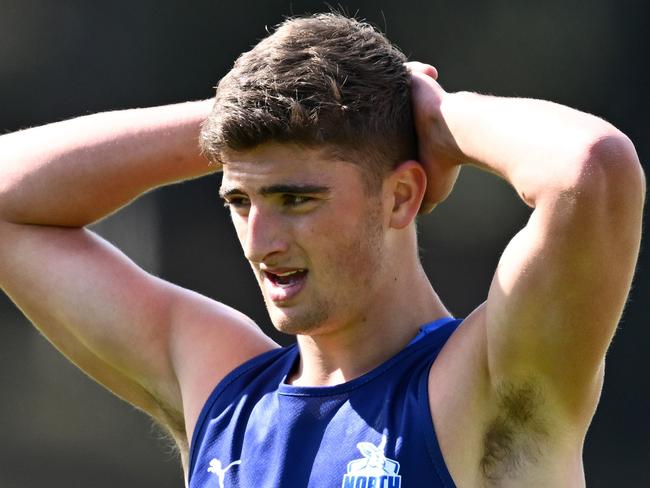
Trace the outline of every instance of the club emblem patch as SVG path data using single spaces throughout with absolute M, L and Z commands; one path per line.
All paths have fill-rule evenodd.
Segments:
M 363 456 L 363 458 L 350 461 L 347 466 L 347 472 L 344 476 L 342 484 L 342 488 L 401 488 L 401 477 L 399 473 L 400 466 L 398 462 L 385 457 L 385 448 L 387 441 L 385 434 L 380 444 L 377 446 L 369 442 L 361 442 L 356 445 Z

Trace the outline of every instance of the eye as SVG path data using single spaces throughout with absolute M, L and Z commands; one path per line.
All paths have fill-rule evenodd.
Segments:
M 284 206 L 292 207 L 296 207 L 313 200 L 313 198 L 305 195 L 295 194 L 282 194 L 282 202 Z
M 224 205 L 226 208 L 241 209 L 246 208 L 250 206 L 250 201 L 248 197 L 242 196 L 233 195 L 228 197 L 224 200 Z

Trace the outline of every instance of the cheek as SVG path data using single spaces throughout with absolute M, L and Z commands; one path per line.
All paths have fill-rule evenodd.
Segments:
M 382 256 L 382 243 L 383 235 L 381 221 L 376 215 L 365 214 L 362 219 L 355 219 L 333 222 L 325 228 L 321 229 L 321 234 L 313 239 L 322 258 L 326 274 L 334 277 L 342 287 L 345 283 L 351 286 L 365 287 L 369 280 L 381 266 Z

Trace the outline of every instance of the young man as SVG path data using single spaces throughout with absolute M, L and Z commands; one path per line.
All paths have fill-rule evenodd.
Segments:
M 0 282 L 3 289 L 61 352 L 95 379 L 166 426 L 178 443 L 189 486 L 375 487 L 584 486 L 581 446 L 602 387 L 604 357 L 628 294 L 638 252 L 645 181 L 633 147 L 622 133 L 598 118 L 547 102 L 444 92 L 433 67 L 417 63 L 404 66 L 405 57 L 369 26 L 331 14 L 288 21 L 241 59 L 219 85 L 215 102 L 201 102 L 100 114 L 7 135 L 0 138 Z M 220 193 L 229 206 L 239 240 L 257 278 L 274 326 L 297 336 L 298 347 L 280 349 L 241 312 L 146 274 L 117 250 L 83 227 L 117 210 L 150 188 L 224 169 Z M 415 218 L 450 194 L 461 163 L 470 163 L 505 178 L 533 210 L 530 221 L 505 249 L 485 303 L 462 321 L 451 318 L 426 277 L 418 260 Z M 195 141 L 201 131 L 202 156 Z

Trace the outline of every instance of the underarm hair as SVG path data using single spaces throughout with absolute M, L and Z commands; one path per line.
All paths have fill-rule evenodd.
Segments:
M 536 463 L 541 455 L 541 443 L 548 435 L 543 416 L 544 398 L 540 387 L 535 382 L 525 382 L 520 384 L 504 383 L 498 387 L 497 392 L 499 399 L 499 412 L 488 426 L 483 438 L 483 455 L 480 462 L 480 467 L 486 482 L 486 486 L 498 486 L 501 479 L 514 477 L 524 465 Z
M 160 435 L 160 439 L 168 441 L 171 452 L 176 455 L 181 450 L 187 450 L 188 446 L 187 436 L 185 426 L 185 422 L 182 413 L 171 408 L 163 402 L 158 401 L 157 404 L 160 411 L 160 418 L 151 417 L 153 421 L 153 424 Z

